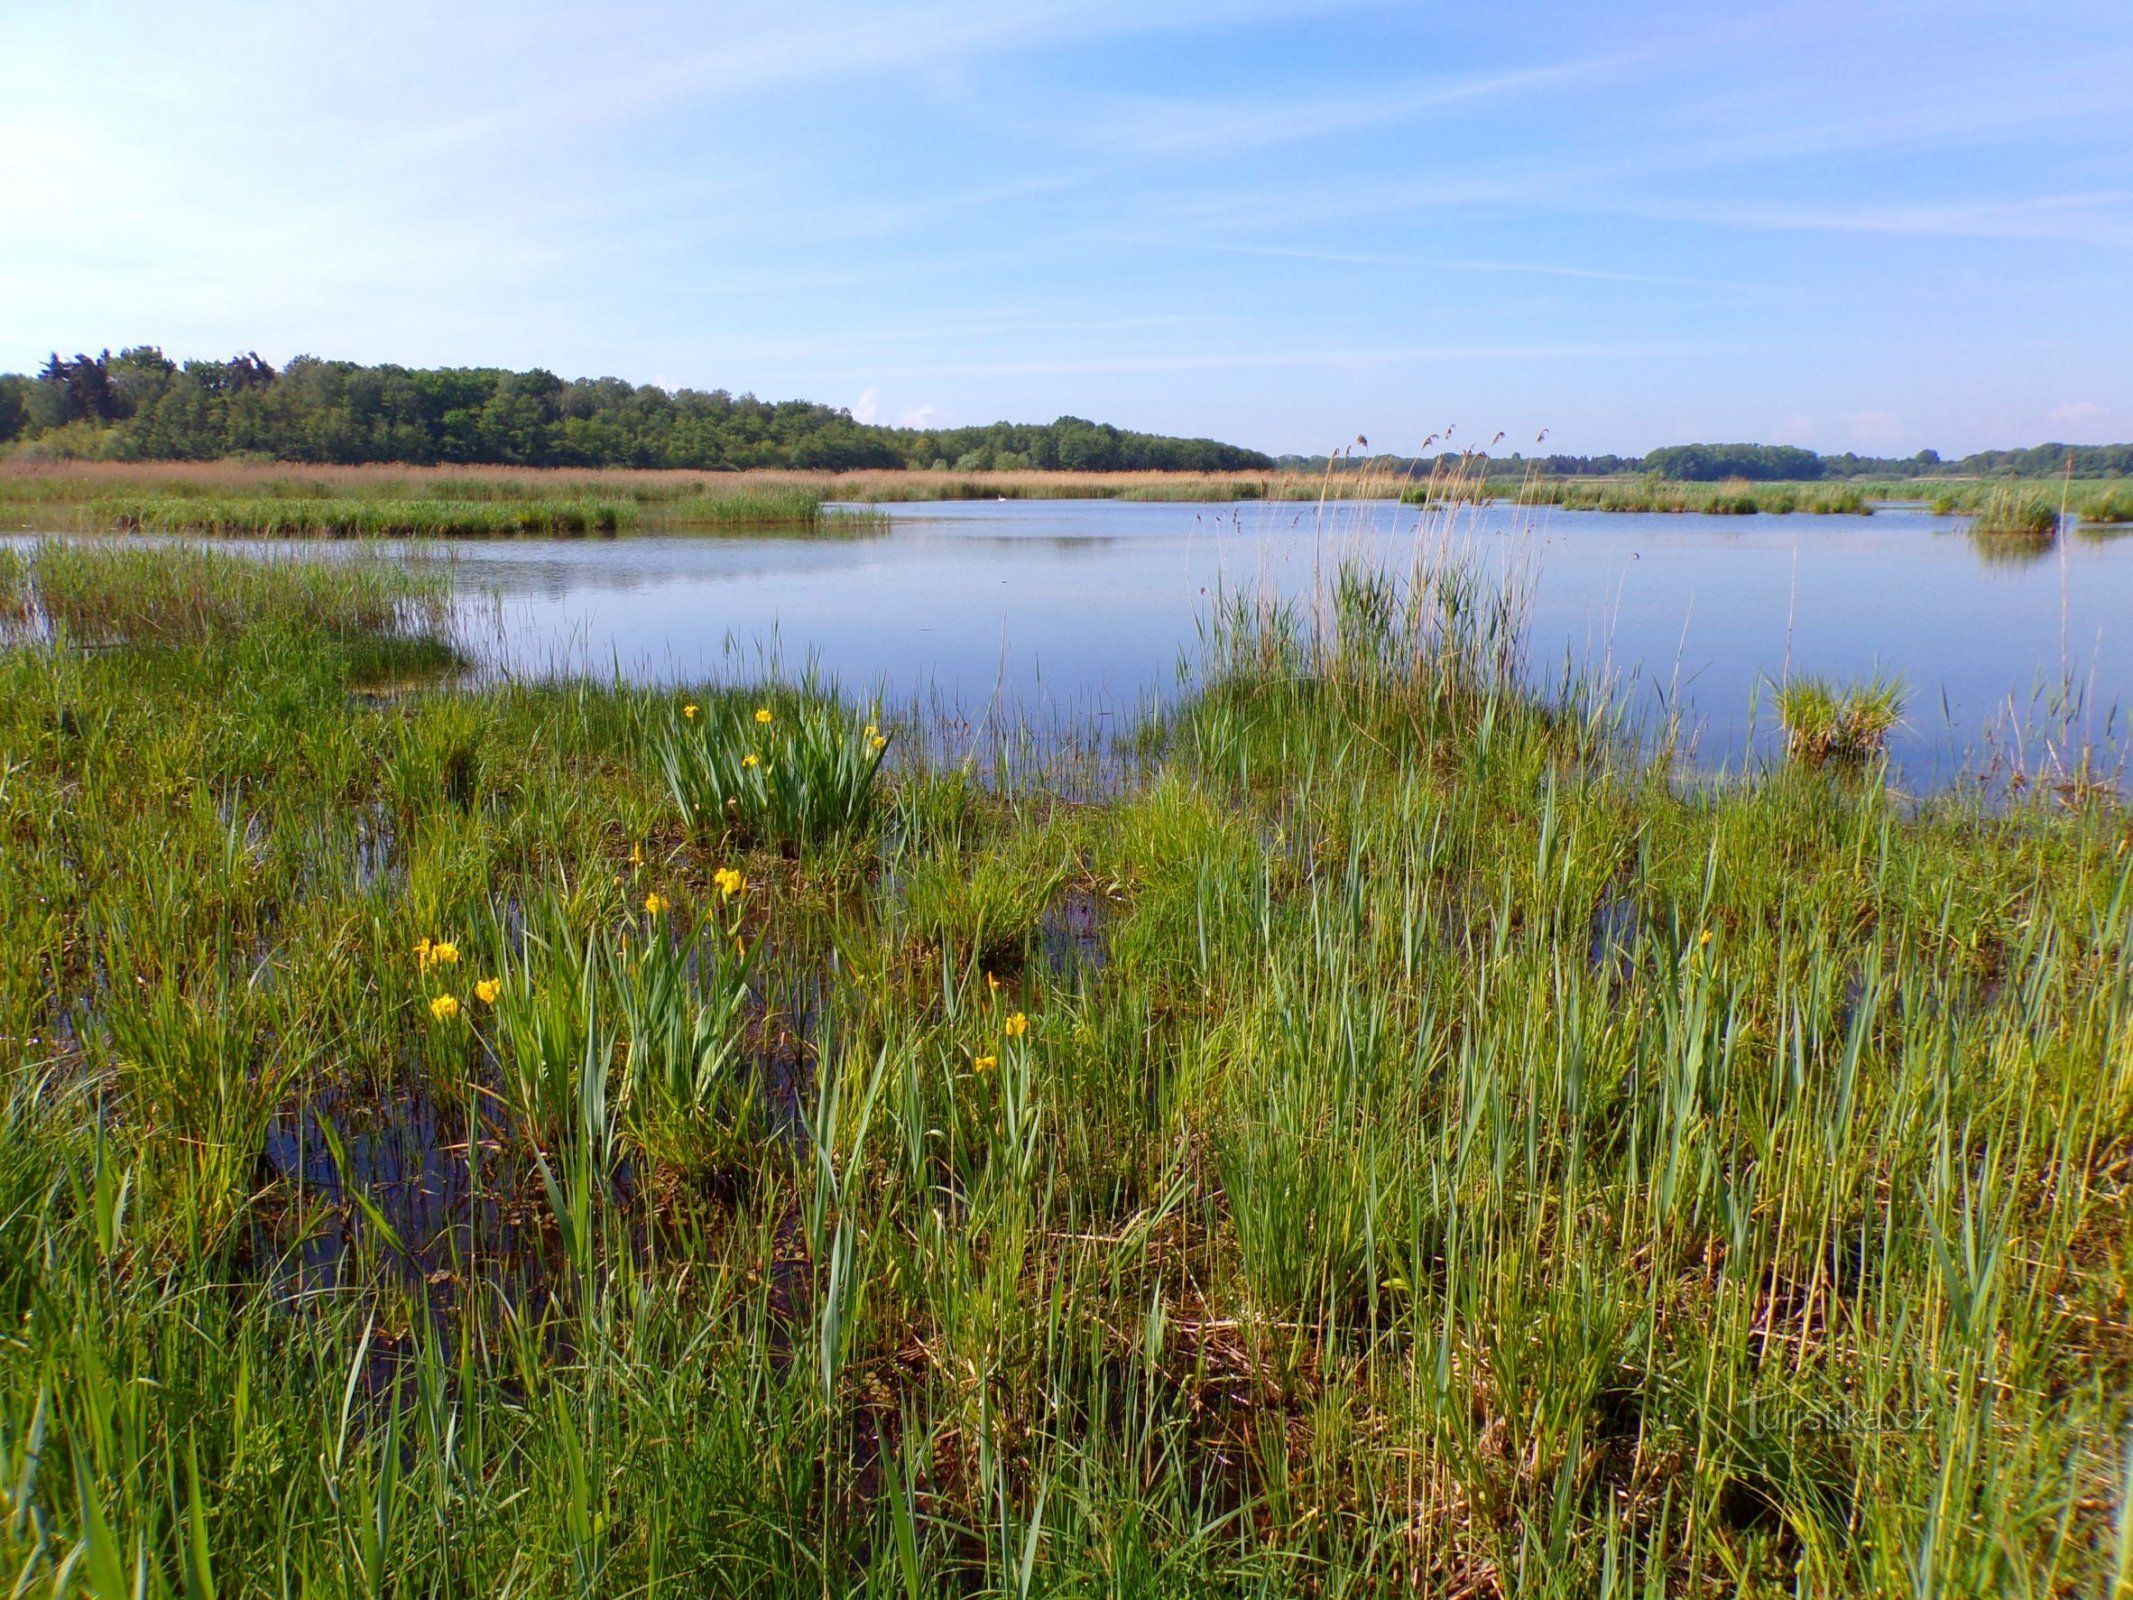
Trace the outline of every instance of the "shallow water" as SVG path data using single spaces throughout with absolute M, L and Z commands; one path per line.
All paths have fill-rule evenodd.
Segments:
M 857 538 L 667 534 L 604 539 L 462 541 L 391 548 L 450 554 L 463 593 L 498 596 L 466 603 L 473 638 L 501 671 L 588 671 L 659 683 L 756 676 L 772 657 L 791 673 L 811 660 L 851 691 L 979 721 L 989 712 L 1040 727 L 1119 726 L 1151 699 L 1176 690 L 1218 594 L 1256 587 L 1305 598 L 1343 557 L 1409 562 L 1445 547 L 1526 577 L 1531 589 L 1529 648 L 1536 681 L 1553 682 L 1567 662 L 1606 671 L 1647 730 L 1680 712 L 1686 753 L 1702 768 L 1735 767 L 1778 746 L 1768 685 L 1787 671 L 1851 680 L 1889 673 L 1910 690 L 1892 752 L 1903 782 L 1927 788 L 2019 758 L 2035 771 L 2093 741 L 2117 764 L 2118 714 L 2133 685 L 2133 543 L 2070 535 L 2019 560 L 1976 546 L 1961 520 L 1890 506 L 1871 517 L 1642 515 L 1496 506 L 1427 513 L 1389 503 L 1216 505 L 1019 501 L 887 506 L 884 532 Z
M 1493 507 L 1429 514 L 1394 506 L 1200 505 L 1028 501 L 891 506 L 887 533 L 865 540 L 645 537 L 605 542 L 457 544 L 463 579 L 504 594 L 500 657 L 522 672 L 563 662 L 663 682 L 750 671 L 773 648 L 790 668 L 810 656 L 853 689 L 881 684 L 895 702 L 933 694 L 967 714 L 1008 705 L 1039 723 L 1123 715 L 1176 686 L 1218 594 L 1258 585 L 1305 597 L 1338 559 L 1359 553 L 1403 564 L 1446 545 L 1531 580 L 1530 648 L 1537 678 L 1551 678 L 1565 660 L 1610 671 L 1634 714 L 1651 726 L 1678 706 L 1700 766 L 1734 765 L 1776 747 L 1768 684 L 1788 670 L 1850 680 L 1887 672 L 1910 687 L 1906 720 L 1892 744 L 1899 771 L 1914 785 L 1942 783 L 2020 750 L 2035 764 L 2065 735 L 2116 744 L 2115 709 L 2133 693 L 2133 632 L 2115 623 L 2133 613 L 2133 544 L 2071 536 L 2022 562 L 1979 551 L 1958 520 L 1898 506 L 1869 517 L 1644 515 Z

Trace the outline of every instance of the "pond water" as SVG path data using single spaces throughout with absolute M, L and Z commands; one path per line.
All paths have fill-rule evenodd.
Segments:
M 1780 747 L 1769 685 L 1787 671 L 1849 681 L 1892 675 L 1909 691 L 1892 752 L 1901 782 L 1922 789 L 2019 763 L 2040 775 L 2092 744 L 2117 771 L 2121 710 L 2133 687 L 2133 542 L 2070 533 L 2042 550 L 1981 549 L 1962 521 L 1896 505 L 1869 517 L 1644 515 L 1490 506 L 1429 513 L 1391 503 L 1314 505 L 1016 501 L 888 506 L 878 531 L 850 538 L 649 533 L 601 540 L 472 540 L 389 546 L 453 560 L 472 638 L 496 670 L 523 675 L 576 672 L 676 683 L 760 678 L 769 662 L 790 675 L 811 662 L 847 690 L 956 721 L 1092 731 L 1116 728 L 1185 680 L 1218 596 L 1252 588 L 1305 599 L 1343 558 L 1404 568 L 1443 549 L 1521 577 L 1528 589 L 1528 649 L 1536 683 L 1557 681 L 1566 664 L 1606 673 L 1645 730 L 1680 715 L 1684 756 L 1704 769 L 1737 768 Z M 377 545 L 309 546 L 309 552 L 373 550 Z
M 673 683 L 753 674 L 773 655 L 790 671 L 810 659 L 849 689 L 968 715 L 1001 708 L 1039 725 L 1125 718 L 1179 684 L 1219 594 L 1255 587 L 1304 598 L 1342 557 L 1384 560 L 1400 568 L 1444 548 L 1523 577 L 1529 588 L 1529 649 L 1537 681 L 1553 679 L 1566 662 L 1609 673 L 1635 718 L 1651 728 L 1678 710 L 1689 757 L 1705 768 L 1737 765 L 1778 747 L 1769 683 L 1787 671 L 1850 681 L 1887 673 L 1907 685 L 1906 716 L 1891 745 L 1903 781 L 1925 788 L 2020 757 L 2035 769 L 2087 741 L 2115 752 L 2133 668 L 2133 543 L 2070 534 L 2042 551 L 1981 550 L 1961 520 L 1890 506 L 1871 517 L 1641 515 L 1495 506 L 1427 513 L 1394 505 L 1217 505 L 1015 501 L 890 506 L 880 535 L 860 538 L 642 536 L 603 541 L 455 543 L 463 587 L 501 594 L 487 631 L 497 661 L 513 671 L 589 670 Z

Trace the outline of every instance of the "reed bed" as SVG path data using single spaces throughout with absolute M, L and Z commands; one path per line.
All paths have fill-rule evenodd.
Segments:
M 1034 774 L 925 761 L 920 737 L 877 772 L 870 715 L 823 685 L 704 685 L 681 695 L 588 681 L 367 692 L 343 632 L 302 626 L 284 568 L 245 617 L 174 648 L 0 651 L 0 1557 L 18 1593 L 944 1594 L 2121 1594 L 2132 1579 L 2133 1302 L 2125 1255 L 2133 1169 L 2133 832 L 2118 802 L 1911 800 L 1798 764 L 1691 791 L 1631 755 L 1606 696 L 1574 684 L 1543 703 L 1519 688 L 1520 596 L 1456 561 L 1342 575 L 1301 608 L 1237 601 L 1214 616 L 1196 693 L 1145 723 L 1114 799 L 1072 805 Z M 839 799 L 826 826 L 718 825 L 736 753 L 819 761 Z M 200 585 L 107 565 L 74 592 Z M 715 744 L 716 804 L 673 751 Z
M 879 520 L 862 512 L 826 507 L 823 488 L 792 482 L 768 483 L 695 474 L 603 474 L 423 472 L 417 469 L 152 468 L 73 465 L 66 469 L 0 471 L 0 523 L 53 532 L 152 532 L 200 536 L 416 538 L 605 535 L 645 529 L 873 532 Z
M 1655 480 L 1615 480 L 1537 479 L 1505 488 L 1518 504 L 1555 506 L 1567 509 L 1651 513 L 1689 513 L 1709 515 L 1749 515 L 1760 514 L 1871 515 L 1874 508 L 1866 490 L 1854 485 L 1756 482 L 1674 483 Z
M 2119 484 L 2083 499 L 2075 508 L 2085 523 L 2101 526 L 2114 526 L 2133 523 L 2133 486 Z
M 0 603 L 19 620 L 36 620 L 64 646 L 178 646 L 286 629 L 305 634 L 447 648 L 452 631 L 449 587 L 442 573 L 386 560 L 345 560 L 328 564 L 232 555 L 194 547 L 138 548 L 46 540 L 28 550 L 0 550 Z
M 1936 515 L 1981 517 L 1991 521 L 2010 520 L 2035 527 L 2046 513 L 2056 516 L 2062 512 L 2088 521 L 2109 522 L 2133 513 L 2133 492 L 2120 480 L 2040 479 L 2021 480 L 1993 479 L 1952 482 L 1926 480 L 1904 485 L 1885 485 L 1888 497 L 1924 500 Z

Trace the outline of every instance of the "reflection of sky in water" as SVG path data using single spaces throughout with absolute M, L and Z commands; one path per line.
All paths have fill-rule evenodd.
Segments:
M 1310 505 L 1205 506 L 1108 502 L 990 502 L 889 507 L 890 532 L 874 537 L 811 540 L 700 535 L 453 543 L 462 591 L 501 591 L 503 663 L 518 672 L 573 670 L 668 682 L 757 675 L 767 650 L 795 671 L 810 658 L 857 693 L 881 684 L 894 702 L 933 698 L 974 711 L 1000 696 L 1036 720 L 1131 709 L 1176 684 L 1217 592 L 1258 586 L 1302 596 L 1345 554 L 1408 563 L 1445 537 L 1443 523 L 1395 506 L 1329 506 L 1320 532 Z M 1985 562 L 1955 521 L 1904 508 L 1857 517 L 1635 515 L 1494 509 L 1459 513 L 1449 528 L 1452 546 L 1535 575 L 1529 646 L 1538 672 L 1551 679 L 1565 657 L 1611 669 L 1641 716 L 1682 705 L 1706 765 L 1739 760 L 1755 714 L 1765 749 L 1771 725 L 1767 681 L 1787 668 L 1846 680 L 1893 673 L 1912 691 L 1896 755 L 1914 779 L 1945 771 L 2013 712 L 2024 727 L 2045 721 L 2045 695 L 2071 668 L 2088 699 L 2077 733 L 2116 737 L 2109 714 L 2133 687 L 2133 641 L 2118 619 L 2133 613 L 2133 543 L 2072 537 L 2031 562 Z M 493 610 L 470 602 L 480 639 L 493 637 Z

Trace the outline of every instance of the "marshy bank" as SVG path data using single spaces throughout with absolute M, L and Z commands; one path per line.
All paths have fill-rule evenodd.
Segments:
M 0 572 L 27 632 L 0 663 L 0 1556 L 25 1590 L 186 1592 L 1203 1593 L 2110 1592 L 2128 1580 L 2125 1450 L 2133 1372 L 2127 1205 L 2133 1177 L 2133 831 L 2115 799 L 1896 802 L 1878 774 L 1781 763 L 1747 781 L 1685 788 L 1623 748 L 1601 691 L 1536 703 L 1514 677 L 1516 600 L 1470 567 L 1351 573 L 1306 603 L 1219 608 L 1194 693 L 1127 733 L 1115 798 L 1068 804 L 1043 779 L 924 760 L 921 732 L 819 685 L 454 684 L 422 576 L 286 567 L 256 581 L 199 554 L 87 551 Z M 250 599 L 173 635 L 138 598 L 224 593 Z
M 776 483 L 719 474 L 364 468 L 311 468 L 223 463 L 134 465 L 17 463 L 0 474 L 0 527 L 43 533 L 138 532 L 217 537 L 418 539 L 619 534 L 647 531 L 841 533 L 871 532 L 875 520 L 861 509 L 830 506 L 824 488 L 788 476 Z
M 1133 471 L 874 469 L 840 471 L 769 468 L 734 470 L 399 465 L 329 466 L 259 460 L 183 461 L 0 460 L 0 527 L 36 532 L 157 531 L 203 535 L 418 536 L 611 533 L 646 529 L 759 527 L 801 530 L 862 516 L 862 507 L 952 502 L 1089 500 L 1168 504 L 1401 502 L 1425 506 L 1499 502 L 1524 507 L 1640 514 L 1865 516 L 1886 503 L 1929 504 L 1938 516 L 1990 516 L 1998 504 L 2047 505 L 2094 526 L 2133 521 L 2133 494 L 2120 479 L 1871 479 L 1678 481 L 1651 474 L 1561 476 L 1476 451 L 1424 463 L 1337 459 L 1319 470 Z

